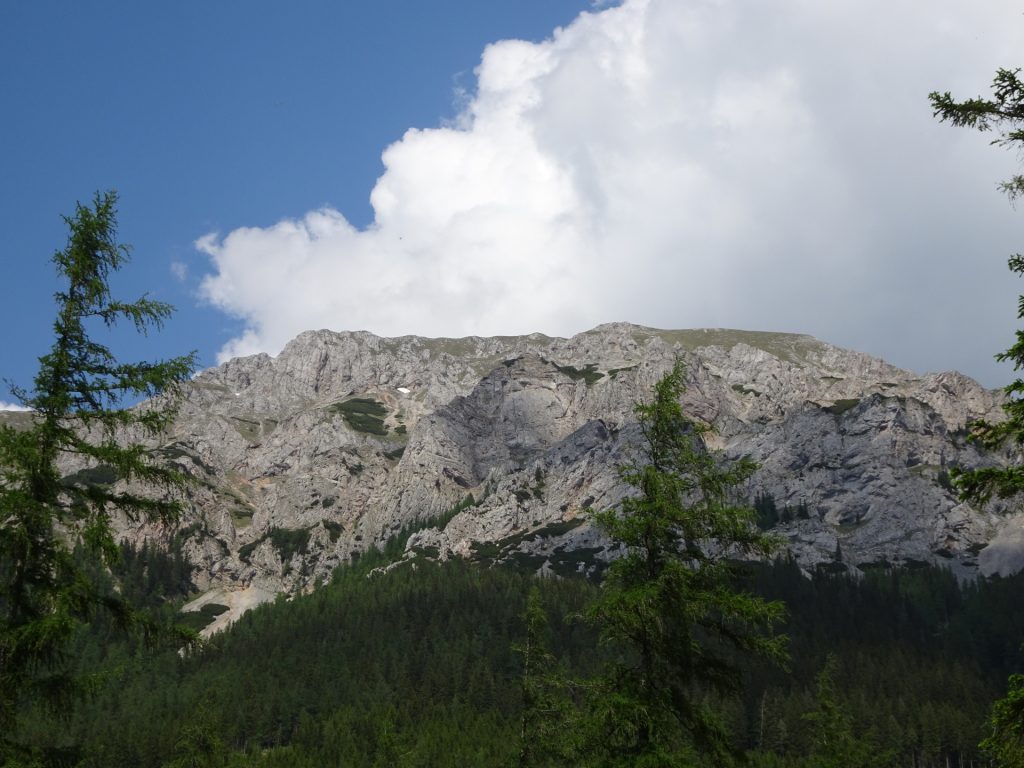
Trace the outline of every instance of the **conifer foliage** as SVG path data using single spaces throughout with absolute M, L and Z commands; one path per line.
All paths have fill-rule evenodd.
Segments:
M 0 425 L 0 761 L 7 765 L 47 763 L 62 759 L 57 749 L 33 748 L 19 741 L 18 720 L 31 706 L 64 714 L 81 687 L 68 670 L 67 648 L 77 625 L 100 607 L 111 610 L 125 623 L 133 618 L 128 604 L 97 589 L 73 545 L 81 543 L 80 551 L 109 565 L 118 558 L 118 547 L 110 524 L 114 510 L 132 519 L 171 520 L 178 508 L 170 494 L 159 500 L 135 493 L 126 482 L 140 481 L 172 490 L 183 485 L 184 477 L 176 471 L 150 462 L 146 448 L 118 437 L 130 430 L 137 435 L 158 435 L 173 417 L 173 399 L 129 409 L 119 407 L 135 398 L 170 393 L 192 373 L 193 355 L 157 362 L 122 363 L 90 334 L 97 328 L 128 320 L 140 334 L 162 325 L 172 312 L 171 306 L 144 297 L 128 304 L 112 297 L 108 278 L 126 263 L 129 250 L 116 239 L 116 192 L 95 195 L 92 207 L 78 205 L 73 216 L 64 218 L 70 232 L 66 247 L 52 258 L 64 286 L 57 294 L 54 346 L 42 357 L 32 392 L 14 388 L 13 393 L 33 412 L 29 427 L 19 430 Z M 71 456 L 84 469 L 63 477 L 58 462 Z
M 995 762 L 1001 768 L 1024 768 L 1024 675 L 1016 674 L 1009 677 L 1007 695 L 994 704 L 986 725 L 988 734 L 980 746 Z
M 980 421 L 972 424 L 972 436 L 988 449 L 1010 445 L 1018 450 L 1018 461 L 1007 467 L 988 467 L 969 471 L 953 470 L 951 477 L 963 499 L 984 504 L 994 496 L 1009 498 L 1024 492 L 1024 467 L 1019 452 L 1024 446 L 1024 378 L 1019 376 L 1003 389 L 1008 397 L 1003 407 L 1007 418 L 999 423 Z M 991 143 L 1024 151 L 1024 85 L 1019 76 L 1021 70 L 999 68 L 993 82 L 991 99 L 979 97 L 957 103 L 949 92 L 929 94 L 935 116 L 956 126 L 964 126 L 984 132 L 996 130 L 1000 133 Z M 1003 766 L 1023 765 L 1021 735 L 1024 731 L 1024 707 L 1020 706 L 1020 675 L 1010 678 L 1008 696 L 995 704 L 991 717 L 992 735 L 985 743 L 987 751 Z M 995 358 L 1001 362 L 1010 361 L 1018 373 L 1024 366 L 1024 330 L 1017 329 L 1014 344 Z M 1018 173 L 1000 184 L 1000 188 L 1013 202 L 1024 193 L 1024 175 Z M 1009 269 L 1018 276 L 1024 274 L 1024 254 L 1016 253 L 1008 259 Z M 1018 299 L 1018 319 L 1024 320 L 1024 294 Z M 1013 705 L 1015 694 L 1018 704 Z
M 516 768 L 544 768 L 571 764 L 580 746 L 574 739 L 573 719 L 575 715 L 568 692 L 571 685 L 550 649 L 548 638 L 549 624 L 540 589 L 534 584 L 528 595 L 524 614 L 525 638 L 516 648 L 522 660 L 523 669 L 521 681 L 522 703 L 519 751 Z
M 936 117 L 955 126 L 964 126 L 984 132 L 996 130 L 1000 133 L 992 144 L 1024 150 L 1024 84 L 1019 77 L 1020 70 L 999 69 L 993 81 L 993 98 L 978 97 L 959 102 L 948 93 L 932 92 L 929 97 Z M 950 474 L 962 496 L 967 500 L 986 503 L 994 494 L 1005 499 L 1024 490 L 1024 467 L 1019 464 L 1010 467 L 986 468 L 966 472 L 955 470 Z M 1003 406 L 1008 418 L 1000 423 L 977 422 L 973 424 L 973 436 L 987 448 L 997 448 L 1009 443 L 1019 447 L 1024 446 L 1024 378 L 1019 377 L 1003 389 L 1010 398 Z M 996 355 L 996 360 L 1013 362 L 1016 371 L 1024 367 L 1024 331 L 1017 330 L 1015 343 L 1007 350 Z M 998 186 L 1013 201 L 1024 193 L 1024 175 L 1016 174 Z M 1017 253 L 1008 259 L 1009 270 L 1018 275 L 1024 274 L 1024 255 Z M 1018 301 L 1018 319 L 1024 319 L 1024 295 Z
M 724 766 L 731 758 L 731 738 L 709 695 L 738 693 L 742 679 L 734 660 L 737 652 L 777 661 L 784 657 L 783 638 L 770 635 L 771 626 L 782 618 L 782 606 L 735 589 L 734 559 L 746 555 L 768 556 L 775 542 L 757 527 L 755 511 L 743 502 L 746 489 L 741 487 L 757 467 L 748 458 L 728 463 L 705 447 L 709 428 L 686 417 L 679 402 L 684 388 L 684 366 L 679 363 L 655 385 L 652 402 L 634 407 L 643 437 L 642 456 L 620 469 L 623 480 L 637 491 L 617 508 L 594 514 L 595 522 L 626 550 L 609 568 L 604 588 L 587 614 L 616 656 L 598 689 L 594 714 L 595 738 L 602 754 L 597 765 L 664 766 L 689 764 L 695 750 Z

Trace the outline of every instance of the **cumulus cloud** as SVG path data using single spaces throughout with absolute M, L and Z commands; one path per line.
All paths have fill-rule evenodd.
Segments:
M 507 40 L 487 46 L 477 70 L 477 88 L 443 127 L 410 130 L 382 154 L 385 170 L 370 195 L 375 221 L 365 229 L 354 228 L 339 211 L 324 209 L 265 228 L 244 228 L 196 242 L 213 266 L 200 291 L 209 302 L 245 322 L 245 331 L 222 349 L 221 358 L 263 351 L 275 353 L 294 335 L 309 328 L 364 329 L 385 335 L 568 334 L 617 319 L 664 327 L 729 327 L 806 332 L 920 369 L 958 368 L 995 379 L 989 357 L 1007 341 L 1015 304 L 1003 257 L 1014 248 L 1014 214 L 995 192 L 995 183 L 1011 173 L 1014 158 L 988 147 L 983 137 L 940 125 L 932 118 L 926 94 L 947 88 L 964 97 L 984 92 L 996 68 L 1018 62 L 1024 34 L 1015 2 L 997 0 L 981 5 L 939 0 L 926 10 L 908 0 L 782 0 L 757 5 L 730 0 L 629 0 L 585 13 L 541 43 Z
M 188 276 L 188 265 L 180 261 L 171 261 L 170 270 L 173 276 L 180 282 L 185 282 Z
M 21 405 L 0 400 L 0 411 L 5 411 L 26 412 L 31 411 L 31 409 Z

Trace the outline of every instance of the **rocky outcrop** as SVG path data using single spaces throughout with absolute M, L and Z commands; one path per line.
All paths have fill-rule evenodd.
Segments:
M 202 589 L 248 589 L 260 595 L 311 588 L 341 563 L 405 530 L 409 548 L 439 557 L 499 554 L 545 570 L 590 568 L 612 553 L 585 520 L 584 509 L 614 506 L 625 492 L 615 471 L 639 445 L 632 407 L 680 356 L 688 369 L 686 412 L 716 428 L 712 446 L 733 457 L 748 455 L 761 464 L 749 487 L 750 495 L 770 495 L 784 515 L 776 530 L 807 567 L 834 561 L 838 547 L 846 564 L 929 562 L 946 564 L 961 574 L 1017 570 L 1024 562 L 1021 518 L 959 504 L 948 485 L 948 468 L 1006 461 L 1009 457 L 984 454 L 966 440 L 968 422 L 977 418 L 999 419 L 1001 396 L 956 373 L 916 375 L 862 354 L 841 349 L 806 336 L 722 330 L 662 331 L 619 322 L 565 339 L 541 336 L 450 339 L 380 338 L 367 333 L 305 332 L 274 358 L 262 355 L 236 360 L 202 373 L 188 386 L 175 427 L 153 451 L 196 477 L 179 532 L 196 567 L 195 580 Z M 167 537 L 169 532 L 122 523 L 122 535 L 132 539 Z

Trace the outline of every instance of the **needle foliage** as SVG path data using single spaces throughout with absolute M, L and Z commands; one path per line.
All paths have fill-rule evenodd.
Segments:
M 771 627 L 782 619 L 783 606 L 737 589 L 735 558 L 769 555 L 776 543 L 756 526 L 755 511 L 745 503 L 745 484 L 757 467 L 749 458 L 728 462 L 706 448 L 705 438 L 711 428 L 687 418 L 679 401 L 684 389 L 684 367 L 679 363 L 655 385 L 652 402 L 636 404 L 635 410 L 643 437 L 643 449 L 636 461 L 620 468 L 622 479 L 636 491 L 617 507 L 594 514 L 594 520 L 625 552 L 610 565 L 603 589 L 587 615 L 614 656 L 597 688 L 593 713 L 597 755 L 592 764 L 607 766 L 691 766 L 698 755 L 725 766 L 733 759 L 731 736 L 714 703 L 716 695 L 732 696 L 740 691 L 742 681 L 736 657 L 748 655 L 777 662 L 784 660 L 784 638 L 772 635 Z
M 994 496 L 1005 499 L 1017 496 L 1024 491 L 1024 467 L 1020 452 L 1024 447 L 1024 378 L 1019 376 L 1004 388 L 1007 398 L 1003 406 L 1007 419 L 996 423 L 982 420 L 971 424 L 972 438 L 988 449 L 1011 447 L 1017 451 L 1017 461 L 1007 466 L 982 468 L 969 471 L 953 469 L 951 479 L 964 500 L 985 504 Z M 944 122 L 976 129 L 982 132 L 997 131 L 999 135 L 990 143 L 1024 152 L 1024 85 L 1019 76 L 1021 70 L 1000 68 L 993 81 L 991 98 L 978 97 L 957 102 L 949 92 L 929 94 L 935 116 Z M 981 744 L 997 765 L 1012 768 L 1024 765 L 1024 711 L 1021 675 L 1013 675 L 1009 680 L 1007 697 L 996 702 L 989 719 L 991 735 Z M 1017 329 L 1013 346 L 995 356 L 999 362 L 1012 362 L 1017 372 L 1024 368 L 1024 330 Z M 1013 202 L 1024 193 L 1024 175 L 1015 174 L 998 186 Z M 1018 276 L 1024 274 L 1024 255 L 1017 253 L 1008 259 L 1009 270 Z M 1024 320 L 1024 294 L 1018 298 L 1018 319 Z
M 124 363 L 93 337 L 95 331 L 128 321 L 140 334 L 161 326 L 173 311 L 169 305 L 143 297 L 131 303 L 113 298 L 108 280 L 128 261 L 128 248 L 116 241 L 116 193 L 97 194 L 91 206 L 77 205 L 74 216 L 64 217 L 69 231 L 67 245 L 52 256 L 62 287 L 55 295 L 57 307 L 53 346 L 41 359 L 32 391 L 13 388 L 14 395 L 32 411 L 30 425 L 22 430 L 0 425 L 0 765 L 62 764 L 73 759 L 73 750 L 21 741 L 18 722 L 29 710 L 41 708 L 65 716 L 86 685 L 69 671 L 68 647 L 76 629 L 98 609 L 111 611 L 125 625 L 140 623 L 126 601 L 98 588 L 90 574 L 96 562 L 110 566 L 119 554 L 111 522 L 115 513 L 133 520 L 173 521 L 179 509 L 174 493 L 186 480 L 178 471 L 151 462 L 145 446 L 124 437 L 131 434 L 139 439 L 160 434 L 174 417 L 173 392 L 192 373 L 193 355 L 155 362 Z M 125 410 L 125 402 L 165 394 L 160 401 Z M 140 485 L 166 489 L 159 499 L 136 491 Z M 62 474 L 68 466 L 80 469 L 67 475 Z

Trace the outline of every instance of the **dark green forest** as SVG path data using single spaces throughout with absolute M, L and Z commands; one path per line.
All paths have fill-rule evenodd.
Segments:
M 461 562 L 438 564 L 421 559 L 382 573 L 382 553 L 338 571 L 331 583 L 311 594 L 258 607 L 200 650 L 182 654 L 177 647 L 153 648 L 138 637 L 130 639 L 102 615 L 77 636 L 72 656 L 93 681 L 94 691 L 64 722 L 37 715 L 28 731 L 44 743 L 80 744 L 82 766 L 248 765 L 271 766 L 497 766 L 518 764 L 523 708 L 523 654 L 514 647 L 526 634 L 523 616 L 530 586 L 538 585 L 547 623 L 547 643 L 564 680 L 587 681 L 607 660 L 593 629 L 579 615 L 600 588 L 584 579 L 537 579 L 525 571 Z M 1018 642 L 1024 634 L 1024 615 L 1019 609 L 1024 576 L 960 584 L 949 573 L 931 568 L 904 570 L 875 569 L 858 576 L 824 570 L 808 577 L 790 560 L 744 568 L 738 587 L 788 605 L 789 669 L 747 665 L 742 697 L 718 702 L 739 750 L 762 766 L 862 765 L 881 766 L 984 765 L 977 747 L 991 702 L 1002 695 L 1007 675 L 1023 666 Z M 117 576 L 123 592 L 169 621 L 188 586 L 178 551 L 124 549 Z M 844 749 L 842 762 L 828 762 L 822 743 L 826 736 Z M 574 685 L 565 686 L 572 717 L 586 718 L 583 708 L 573 707 Z

